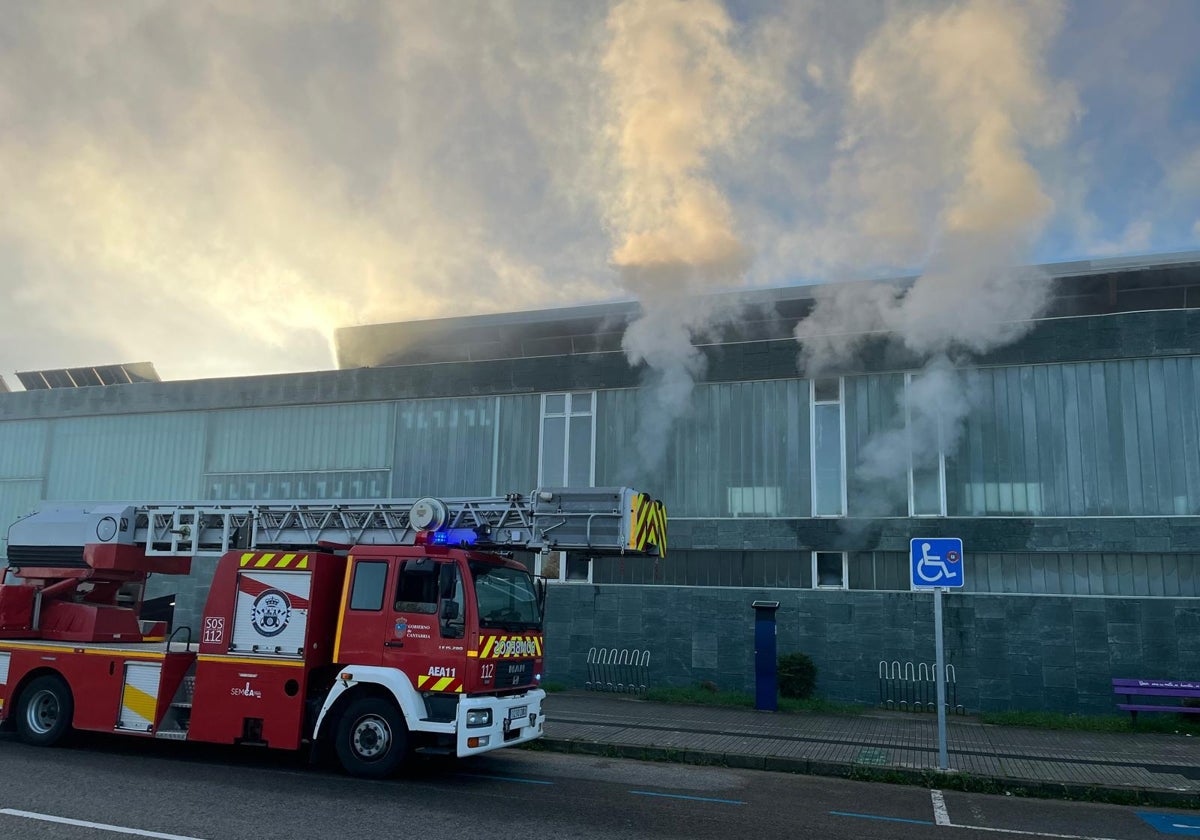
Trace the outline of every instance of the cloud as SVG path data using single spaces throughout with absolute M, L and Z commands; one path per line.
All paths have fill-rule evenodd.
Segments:
M 1103 256 L 1142 253 L 1148 249 L 1153 236 L 1153 225 L 1148 219 L 1138 219 L 1130 222 L 1116 239 L 1110 240 L 1094 240 L 1089 249 L 1092 254 Z
M 468 21 L 439 5 L 374 8 L 357 4 L 210 4 L 206 6 L 144 3 L 111 8 L 14 5 L 8 26 L 15 46 L 0 57 L 0 124 L 0 190 L 21 199 L 0 206 L 0 291 L 9 301 L 2 361 L 16 367 L 152 358 L 167 377 L 330 367 L 329 333 L 344 324 L 536 307 L 612 296 L 616 289 L 603 267 L 604 241 L 595 202 L 582 201 L 572 187 L 573 167 L 583 169 L 586 127 L 571 128 L 590 34 L 572 30 L 561 16 L 518 21 L 510 8 L 493 4 Z

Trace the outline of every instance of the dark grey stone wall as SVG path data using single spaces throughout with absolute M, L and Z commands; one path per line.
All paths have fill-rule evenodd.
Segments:
M 753 691 L 753 600 L 778 600 L 778 651 L 803 651 L 818 665 L 818 696 L 837 701 L 876 703 L 880 694 L 878 674 L 880 660 L 934 662 L 932 595 L 920 593 L 565 585 L 552 588 L 548 598 L 546 679 L 580 687 L 587 680 L 586 655 L 592 646 L 649 649 L 652 685 L 687 685 L 710 680 L 725 689 Z M 969 711 L 1020 709 L 1094 713 L 1115 711 L 1110 679 L 1117 677 L 1200 679 L 1200 599 L 1064 597 L 949 594 L 944 597 L 946 660 L 955 667 L 959 702 Z

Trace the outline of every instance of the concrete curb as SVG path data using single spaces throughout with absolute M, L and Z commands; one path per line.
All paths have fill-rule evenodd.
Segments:
M 842 762 L 814 761 L 810 759 L 714 752 L 701 750 L 612 743 L 585 739 L 564 739 L 544 737 L 526 745 L 530 748 L 562 753 L 625 758 L 639 760 L 756 770 L 921 786 L 960 791 L 1079 801 L 1105 802 L 1124 805 L 1149 805 L 1200 810 L 1200 802 L 1193 792 L 1115 785 L 1085 785 L 1008 777 L 971 775 L 927 769 L 871 766 Z

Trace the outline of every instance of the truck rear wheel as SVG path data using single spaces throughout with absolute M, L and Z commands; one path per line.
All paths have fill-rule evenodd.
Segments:
M 351 775 L 369 778 L 382 778 L 392 775 L 404 760 L 407 750 L 408 732 L 402 715 L 393 701 L 376 696 L 370 696 L 351 701 L 342 714 L 338 722 L 336 736 L 336 749 L 341 765 Z
M 50 746 L 59 742 L 70 730 L 73 717 L 73 698 L 69 688 L 60 676 L 48 674 L 34 679 L 21 693 L 16 718 L 16 724 L 19 737 L 26 743 L 42 746 Z

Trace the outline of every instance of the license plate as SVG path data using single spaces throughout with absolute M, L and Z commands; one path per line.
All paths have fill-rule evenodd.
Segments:
M 512 708 L 509 712 L 509 720 L 512 721 L 524 718 L 527 714 L 527 706 L 522 705 Z

